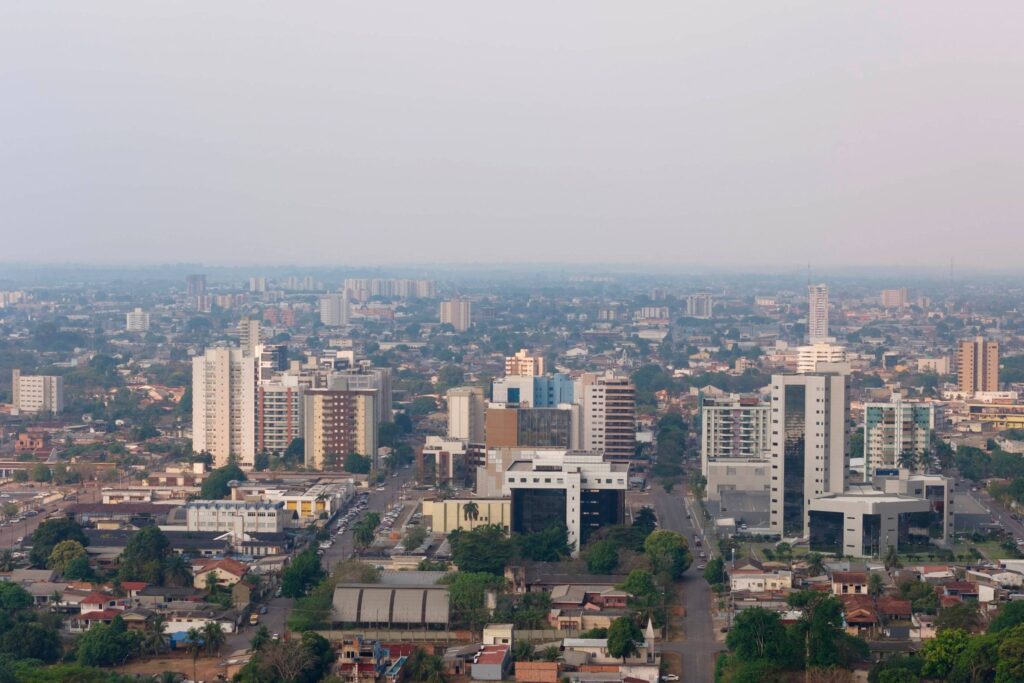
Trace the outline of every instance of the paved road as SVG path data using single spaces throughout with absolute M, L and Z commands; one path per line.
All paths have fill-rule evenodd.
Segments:
M 696 559 L 680 582 L 685 613 L 682 640 L 671 640 L 662 646 L 663 651 L 677 652 L 682 656 L 682 680 L 686 683 L 705 683 L 713 680 L 716 653 L 724 649 L 723 645 L 716 641 L 711 613 L 711 591 L 700 570 L 695 567 L 703 561 Z M 676 487 L 672 493 L 665 493 L 663 487 L 657 486 L 648 494 L 653 502 L 661 528 L 679 532 L 689 538 L 695 559 L 700 550 L 693 547 L 693 533 L 700 533 L 699 529 L 687 515 L 682 492 Z M 713 543 L 704 542 L 704 549 L 710 554 L 714 553 Z
M 5 524 L 0 527 L 0 549 L 7 549 L 16 550 L 17 538 L 29 539 L 36 528 L 44 521 L 52 516 L 62 514 L 49 512 L 52 508 L 57 507 L 62 510 L 66 507 L 76 503 L 66 501 L 46 505 L 47 512 L 23 520 L 15 524 Z M 86 503 L 100 501 L 100 486 L 94 483 L 79 489 L 75 487 L 59 487 L 64 492 L 74 492 L 78 494 L 79 502 Z M 38 491 L 45 491 L 58 490 L 58 487 L 40 484 L 35 484 Z

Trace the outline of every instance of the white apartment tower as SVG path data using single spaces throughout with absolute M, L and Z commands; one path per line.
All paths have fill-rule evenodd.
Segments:
M 262 326 L 259 319 L 244 317 L 239 323 L 238 328 L 241 349 L 249 356 L 255 356 L 257 347 L 262 344 Z
M 33 375 L 22 375 L 19 369 L 14 369 L 12 375 L 12 415 L 47 413 L 60 413 L 64 407 L 64 400 L 63 377 L 59 376 Z
M 545 374 L 545 361 L 542 355 L 530 356 L 528 349 L 521 349 L 512 356 L 505 357 L 505 376 L 540 376 Z
M 349 319 L 349 304 L 347 292 L 338 294 L 331 294 L 321 298 L 319 302 L 321 323 L 327 326 L 335 327 L 348 325 Z
M 808 286 L 809 305 L 807 330 L 809 341 L 812 345 L 819 342 L 829 340 L 829 323 L 828 316 L 829 302 L 828 287 L 825 283 Z
M 138 306 L 134 310 L 126 314 L 126 331 L 131 332 L 147 332 L 150 327 L 150 314 L 144 311 Z
M 894 394 L 888 403 L 877 402 L 865 403 L 864 408 L 864 479 L 871 480 L 879 469 L 899 469 L 902 454 L 909 453 L 919 456 L 928 450 L 935 421 L 933 405 L 929 403 L 906 401 L 898 394 Z
M 627 377 L 609 371 L 602 375 L 584 375 L 579 381 L 579 389 L 573 391 L 581 406 L 582 428 L 581 446 L 584 451 L 603 451 L 608 459 L 630 459 L 635 457 L 636 433 L 635 388 Z
M 797 373 L 802 374 L 816 373 L 819 363 L 844 363 L 847 359 L 845 347 L 835 344 L 820 341 L 813 344 L 798 347 Z
M 244 470 L 254 466 L 255 444 L 255 359 L 239 348 L 218 347 L 207 349 L 204 355 L 193 357 L 193 448 L 195 452 L 207 451 L 213 455 L 215 467 L 225 466 L 232 456 Z
M 785 538 L 804 537 L 808 534 L 809 508 L 811 501 L 826 495 L 843 493 L 845 486 L 845 475 L 848 462 L 845 451 L 848 413 L 846 391 L 846 377 L 836 372 L 801 375 L 773 375 L 771 387 L 771 454 L 770 531 Z
M 468 443 L 485 443 L 485 416 L 486 406 L 483 389 L 479 387 L 458 387 L 450 389 L 447 394 L 448 406 L 448 438 L 462 440 Z
M 471 325 L 471 302 L 466 299 L 452 299 L 454 300 L 443 301 L 440 306 L 440 324 L 451 324 L 457 332 L 465 332 Z
M 712 319 L 714 302 L 712 294 L 699 294 L 691 295 L 686 298 L 686 313 L 687 317 L 702 319 Z

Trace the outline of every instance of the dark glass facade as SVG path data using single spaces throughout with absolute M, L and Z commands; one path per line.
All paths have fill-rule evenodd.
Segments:
M 586 543 L 591 532 L 603 526 L 623 524 L 624 491 L 614 490 L 586 490 L 581 490 L 581 545 Z
M 843 514 L 836 512 L 824 512 L 811 510 L 809 514 L 809 521 L 810 531 L 809 546 L 812 551 L 839 554 L 843 554 Z
M 562 489 L 513 489 L 511 502 L 512 522 L 512 531 L 518 533 L 532 533 L 540 531 L 556 524 L 564 525 L 566 517 L 566 492 Z
M 787 385 L 785 389 L 784 459 L 783 534 L 787 536 L 802 535 L 804 531 L 804 506 L 805 444 L 806 426 L 805 421 L 806 399 L 806 388 L 801 385 Z
M 517 419 L 517 444 L 522 447 L 561 448 L 567 449 L 571 447 L 571 412 L 567 410 L 553 409 L 519 409 Z
M 863 555 L 875 556 L 879 556 L 881 529 L 881 516 L 878 514 L 863 514 L 862 527 L 861 551 Z

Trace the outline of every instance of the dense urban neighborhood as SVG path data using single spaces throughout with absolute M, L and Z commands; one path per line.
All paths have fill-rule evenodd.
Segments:
M 1008 279 L 898 281 L 880 277 L 687 277 L 602 270 L 467 272 L 396 269 L 392 276 L 357 271 L 175 267 L 121 270 L 17 266 L 0 275 L 0 683 L 167 681 L 309 682 L 494 681 L 604 683 L 820 681 L 1014 683 L 1024 679 L 1024 289 Z

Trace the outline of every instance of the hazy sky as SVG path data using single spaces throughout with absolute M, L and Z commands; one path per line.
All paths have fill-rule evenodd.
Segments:
M 1022 167 L 1024 163 L 1024 5 L 1019 0 L 968 5 L 961 2 L 525 2 L 139 2 L 7 0 L 0 9 L 0 261 L 157 262 L 355 264 L 397 262 L 646 262 L 689 264 L 942 265 L 952 254 L 963 267 L 1019 265 L 1024 248 Z

